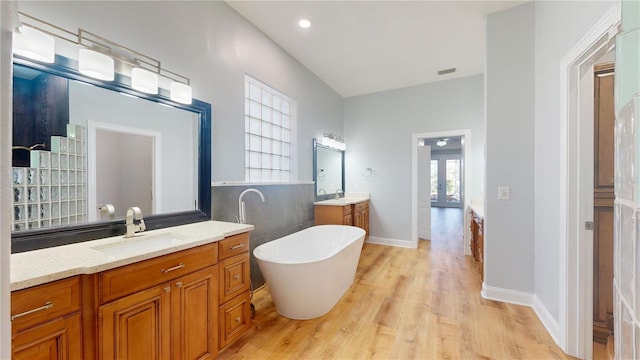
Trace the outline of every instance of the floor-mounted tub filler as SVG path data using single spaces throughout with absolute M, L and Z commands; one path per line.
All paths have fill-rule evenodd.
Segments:
M 277 310 L 281 315 L 293 319 L 310 319 L 322 316 L 331 310 L 353 283 L 365 236 L 365 230 L 356 227 L 339 225 L 314 226 L 258 246 L 253 252 L 259 267 L 266 280 Z

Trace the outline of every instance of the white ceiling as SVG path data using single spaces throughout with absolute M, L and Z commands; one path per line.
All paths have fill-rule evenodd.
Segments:
M 226 0 L 228 4 L 251 22 L 342 96 L 347 97 L 483 73 L 484 69 L 485 34 L 484 19 L 487 14 L 525 3 L 526 1 L 298 1 L 236 1 Z M 313 23 L 309 29 L 298 28 L 297 21 L 304 17 Z M 453 67 L 458 68 L 455 73 L 438 77 L 437 71 Z

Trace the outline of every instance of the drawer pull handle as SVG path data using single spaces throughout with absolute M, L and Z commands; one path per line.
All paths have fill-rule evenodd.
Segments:
M 240 322 L 241 318 L 240 317 L 236 317 L 235 320 L 236 322 Z
M 231 245 L 230 250 L 236 250 L 244 247 L 246 245 L 244 244 L 236 244 L 238 245 L 232 246 Z
M 12 321 L 20 317 L 21 317 L 35 313 L 40 311 L 49 309 L 53 307 L 53 303 L 49 301 L 43 305 L 43 306 L 14 315 L 11 316 L 11 321 Z
M 186 267 L 187 266 L 183 263 L 181 263 L 173 267 L 166 269 L 162 269 L 161 272 L 166 274 L 172 271 Z
M 233 276 L 234 281 L 235 280 L 239 280 L 240 279 L 240 275 L 237 274 Z

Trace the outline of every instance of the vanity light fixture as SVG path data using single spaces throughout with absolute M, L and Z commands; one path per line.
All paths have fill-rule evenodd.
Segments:
M 192 88 L 187 84 L 181 83 L 174 80 L 171 84 L 170 95 L 171 93 L 171 100 L 181 103 L 186 104 L 192 104 Z
M 132 69 L 131 80 L 131 86 L 135 89 L 145 93 L 154 94 L 158 94 L 158 78 L 157 74 L 142 68 L 138 67 Z
M 55 59 L 55 39 L 48 34 L 33 28 L 23 25 L 21 25 L 13 35 L 13 52 L 18 55 L 23 56 L 38 61 L 48 63 L 53 63 Z
M 114 81 L 114 59 L 102 53 L 86 48 L 79 49 L 78 67 L 78 71 L 83 74 L 98 79 L 108 81 Z
M 324 146 L 338 150 L 342 151 L 346 150 L 346 145 L 345 143 L 338 135 L 325 133 L 321 139 L 318 139 L 318 143 Z
M 122 84 L 144 93 L 153 94 L 159 94 L 159 87 L 170 86 L 168 96 L 171 100 L 185 104 L 192 104 L 192 91 L 189 78 L 163 68 L 158 60 L 98 35 L 80 28 L 75 33 L 22 12 L 18 11 L 19 19 L 21 25 L 14 34 L 14 53 L 34 60 L 52 63 L 55 61 L 55 38 L 66 41 L 78 47 L 78 71 L 87 76 L 106 81 L 113 81 L 115 77 L 115 68 L 121 75 L 130 76 L 131 82 L 122 81 Z M 41 40 L 36 42 L 30 41 L 26 42 L 26 35 L 33 35 Z M 160 91 L 161 96 L 166 96 Z
M 436 142 L 436 145 L 440 147 L 443 147 L 447 145 L 447 143 L 444 139 L 440 139 L 440 140 Z

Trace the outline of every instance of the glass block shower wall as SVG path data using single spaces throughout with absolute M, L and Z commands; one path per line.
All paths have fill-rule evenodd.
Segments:
M 618 36 L 616 47 L 616 115 L 615 176 L 614 281 L 614 319 L 615 359 L 640 359 L 640 153 L 640 122 L 638 118 L 640 114 L 640 2 L 632 1 L 622 1 L 622 12 L 623 33 Z
M 51 150 L 30 150 L 30 167 L 13 167 L 12 171 L 13 177 L 13 231 L 80 223 L 87 221 L 87 184 L 85 127 L 69 124 L 67 128 L 67 136 L 51 136 Z

